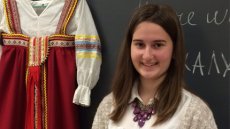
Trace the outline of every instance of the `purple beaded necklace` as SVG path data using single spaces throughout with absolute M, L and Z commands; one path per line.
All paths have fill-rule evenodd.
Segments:
M 156 112 L 155 105 L 157 104 L 153 103 L 148 105 L 144 105 L 142 102 L 137 99 L 135 99 L 131 104 L 134 109 L 133 112 L 134 116 L 133 120 L 134 122 L 138 122 L 138 125 L 140 128 L 144 126 L 145 122 L 146 121 L 150 119 L 152 115 L 156 114 Z

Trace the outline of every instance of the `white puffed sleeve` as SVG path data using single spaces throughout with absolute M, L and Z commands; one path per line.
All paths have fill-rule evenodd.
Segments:
M 87 0 L 80 0 L 76 9 L 76 11 L 75 15 L 77 15 L 78 16 L 77 21 L 77 31 L 75 37 L 75 52 L 76 56 L 77 74 L 77 80 L 78 86 L 75 92 L 73 100 L 73 103 L 85 106 L 89 106 L 90 104 L 90 96 L 92 88 L 95 86 L 99 78 L 100 69 L 102 57 L 101 59 L 101 45 L 100 41 L 90 10 L 86 1 Z

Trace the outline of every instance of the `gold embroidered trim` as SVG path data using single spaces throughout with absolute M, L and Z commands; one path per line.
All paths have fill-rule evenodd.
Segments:
M 48 57 L 48 53 L 49 49 L 48 42 L 49 40 L 47 36 L 45 37 L 33 37 L 30 39 L 29 46 L 29 62 L 28 66 L 39 66 L 43 64 L 47 58 Z
M 2 35 L 6 37 L 10 37 L 15 38 L 15 37 L 20 38 L 21 37 L 26 38 L 30 39 L 28 38 L 30 37 L 23 34 L 12 34 L 2 33 Z
M 3 39 L 3 44 L 6 45 L 15 45 L 27 47 L 28 45 L 28 41 L 23 40 L 19 39 Z
M 28 45 L 29 37 L 22 34 L 7 34 L 3 33 L 2 36 L 3 44 L 6 45 L 15 45 L 27 47 Z
M 49 128 L 48 127 L 48 123 L 47 125 L 48 121 L 48 112 L 47 114 L 48 109 L 48 105 L 47 102 L 48 104 L 47 99 L 47 83 L 46 79 L 47 79 L 46 67 L 44 64 L 43 70 L 44 68 L 43 75 L 44 77 L 43 80 L 44 81 L 43 84 L 44 82 L 43 87 L 44 93 L 43 91 L 44 95 L 43 93 L 44 99 L 44 125 L 45 129 Z
M 66 29 L 67 25 L 68 24 L 73 13 L 76 7 L 78 1 L 77 0 L 73 0 L 73 5 L 72 2 L 69 8 L 68 14 L 66 20 L 64 20 L 63 27 L 63 29 L 61 29 L 61 34 L 65 34 L 66 33 Z
M 53 34 L 55 35 L 51 35 L 49 38 L 50 40 L 57 39 L 64 39 L 68 40 L 69 39 L 74 40 L 75 36 L 74 35 L 70 35 L 58 34 Z
M 74 41 L 61 41 L 55 40 L 57 41 L 50 41 L 49 44 L 50 46 L 55 47 L 74 47 L 75 45 Z
M 7 26 L 11 34 L 12 33 L 21 33 L 20 23 L 18 11 L 17 7 L 16 2 L 15 0 L 3 0 L 4 12 L 6 14 Z
M 74 47 L 75 45 L 74 40 L 74 36 L 72 35 L 53 35 L 49 37 L 49 39 L 48 46 L 51 47 Z M 19 46 L 28 47 L 29 45 L 30 38 L 28 36 L 21 34 L 4 34 L 6 33 L 2 34 L 3 42 L 4 45 L 14 45 Z
M 12 33 L 11 26 L 10 28 L 11 22 L 10 24 L 9 17 L 10 17 L 8 13 L 6 12 L 8 12 L 7 9 L 8 9 L 7 6 L 7 0 L 3 0 L 4 12 L 6 15 L 7 25 L 10 32 L 11 33 Z

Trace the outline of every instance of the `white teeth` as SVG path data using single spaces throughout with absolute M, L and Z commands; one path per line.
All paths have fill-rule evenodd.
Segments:
M 153 66 L 153 64 L 144 64 L 147 66 Z
M 157 64 L 157 61 L 156 63 L 152 63 L 148 64 L 142 63 L 143 65 L 148 66 L 148 67 L 153 66 Z

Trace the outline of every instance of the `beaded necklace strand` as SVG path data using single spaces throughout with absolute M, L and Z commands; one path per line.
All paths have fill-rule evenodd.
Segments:
M 152 104 L 144 105 L 140 100 L 136 99 L 131 103 L 131 107 L 132 106 L 134 110 L 133 111 L 134 116 L 133 121 L 138 123 L 138 125 L 141 129 L 144 126 L 145 122 L 146 121 L 150 119 L 152 115 L 156 114 L 156 109 L 155 109 L 156 107 L 155 100 Z

